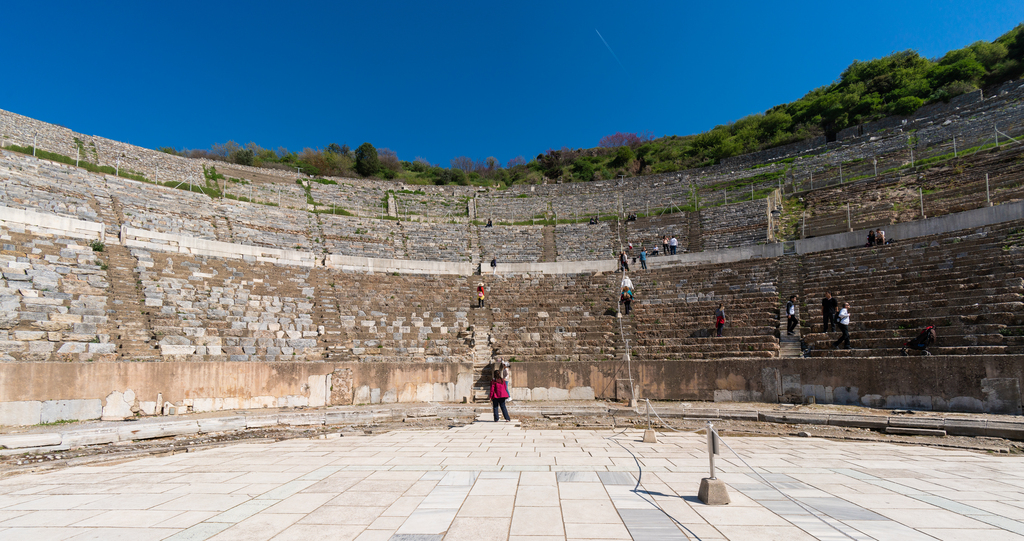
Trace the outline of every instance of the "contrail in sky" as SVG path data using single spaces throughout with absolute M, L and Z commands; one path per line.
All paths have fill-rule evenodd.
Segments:
M 626 73 L 627 77 L 629 75 L 627 70 L 614 52 L 610 46 L 597 29 L 594 30 L 598 35 L 606 47 Z

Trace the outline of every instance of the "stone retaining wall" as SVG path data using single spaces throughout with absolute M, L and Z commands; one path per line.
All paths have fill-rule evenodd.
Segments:
M 165 403 L 195 412 L 268 407 L 421 402 L 459 402 L 470 397 L 473 371 L 470 364 L 260 363 L 167 363 L 96 363 L 90 364 L 22 363 L 0 364 L 0 375 L 6 383 L 0 389 L 0 425 L 22 425 L 66 420 L 119 419 L 163 413 Z M 1024 357 L 997 357 L 869 358 L 848 360 L 837 365 L 832 359 L 729 359 L 695 362 L 638 361 L 632 364 L 635 396 L 658 400 L 801 402 L 813 399 L 818 403 L 904 409 L 1021 415 L 1020 381 L 1024 374 Z M 512 396 L 517 400 L 621 399 L 616 381 L 622 378 L 616 363 L 523 362 L 513 364 L 511 372 Z M 802 422 L 796 416 L 787 422 Z

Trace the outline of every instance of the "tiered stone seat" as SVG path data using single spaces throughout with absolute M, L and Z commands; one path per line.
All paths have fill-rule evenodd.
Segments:
M 559 224 L 555 226 L 555 237 L 557 257 L 557 261 L 585 261 L 607 259 L 614 259 L 616 253 L 615 248 L 618 244 L 615 234 L 615 223 L 602 222 L 594 225 L 584 224 Z
M 318 332 L 311 315 L 316 289 L 307 282 L 308 271 L 269 265 L 249 265 L 239 261 L 226 261 L 157 253 L 149 254 L 136 250 L 146 307 L 151 311 L 152 330 L 158 340 L 163 358 L 167 360 L 294 361 L 322 359 L 323 353 L 317 342 Z
M 1024 334 L 1024 285 L 1020 273 L 1019 255 L 1009 250 L 1024 229 L 1024 220 L 976 230 L 907 240 L 881 247 L 868 247 L 810 255 L 804 258 L 804 290 L 808 297 L 806 340 L 815 347 L 814 355 L 845 355 L 872 356 L 897 354 L 902 346 L 927 325 L 937 326 L 938 344 L 930 350 L 937 354 L 996 354 L 1020 352 L 1020 335 Z M 851 352 L 831 352 L 829 342 L 839 336 L 822 334 L 818 300 L 826 289 L 830 289 L 840 302 L 851 302 Z
M 406 255 L 403 259 L 459 262 L 471 261 L 470 240 L 470 230 L 468 226 L 438 223 L 401 222 L 400 229 L 404 234 L 405 251 Z
M 678 247 L 677 253 L 686 251 L 689 241 L 688 235 L 689 231 L 689 217 L 687 213 L 674 213 L 650 218 L 639 218 L 635 221 L 625 223 L 629 243 L 634 244 L 634 251 L 637 255 L 642 247 L 646 248 L 649 254 L 656 245 L 662 251 L 662 241 L 664 236 L 677 237 Z
M 670 267 L 647 272 L 631 273 L 636 293 L 632 320 L 636 338 L 633 354 L 639 360 L 677 360 L 731 357 L 778 357 L 779 343 L 777 336 L 779 307 L 777 267 L 775 259 L 704 266 Z M 719 303 L 725 304 L 727 323 L 722 338 L 715 337 L 714 315 Z
M 986 191 L 985 176 L 989 176 L 989 199 L 994 204 L 1024 199 L 1024 187 L 1019 180 L 1024 171 L 1024 146 L 1010 145 L 996 153 L 988 152 L 962 156 L 954 165 L 926 169 L 920 175 L 908 170 L 840 186 L 818 189 L 804 195 L 809 214 L 805 229 L 801 223 L 801 232 L 808 237 L 819 236 L 848 231 L 846 204 L 850 203 L 850 219 L 853 230 L 883 227 L 887 224 L 921 219 L 919 188 L 923 189 L 925 215 L 931 217 L 978 208 L 986 204 Z
M 542 252 L 543 226 L 496 226 L 494 227 L 476 227 L 480 240 L 480 249 L 483 258 L 496 257 L 501 261 L 506 263 L 523 262 L 539 262 Z
M 397 259 L 404 255 L 401 244 L 401 237 L 397 237 L 397 248 L 396 244 L 396 234 L 400 233 L 400 228 L 397 223 L 392 221 L 357 218 L 326 214 L 321 214 L 318 218 L 320 226 L 323 249 L 328 253 L 350 256 L 392 259 Z
M 83 220 L 96 221 L 100 219 L 100 209 L 91 191 L 87 190 L 83 180 L 82 170 L 61 164 L 25 157 L 12 152 L 0 151 L 0 181 L 3 185 L 0 195 L 0 204 L 10 207 L 51 213 Z
M 485 220 L 490 219 L 495 222 L 502 221 L 527 221 L 535 217 L 542 217 L 549 209 L 550 198 L 528 192 L 520 193 L 511 190 L 509 191 L 492 193 L 485 197 L 478 198 L 476 203 L 478 219 Z
M 763 243 L 767 242 L 768 216 L 768 204 L 766 199 L 751 201 L 700 209 L 703 246 L 705 250 L 712 250 Z
M 576 275 L 545 275 L 504 280 L 486 276 L 488 291 L 487 313 L 492 325 L 492 335 L 495 340 L 495 359 L 513 361 L 614 361 L 620 359 L 624 351 L 617 320 L 608 310 L 615 308 L 619 281 L 616 275 L 597 276 L 580 274 Z
M 471 302 L 475 303 L 474 288 L 465 278 L 426 276 L 395 276 L 384 274 L 358 274 L 318 269 L 315 316 L 324 328 L 322 340 L 331 361 L 392 362 L 436 362 L 469 361 L 469 345 L 457 335 L 468 327 L 467 315 Z
M 106 311 L 109 283 L 100 252 L 94 252 L 91 247 L 70 239 L 39 237 L 12 228 L 0 230 L 0 274 L 0 362 L 25 361 L 113 361 L 116 357 L 115 344 L 110 341 L 111 330 Z

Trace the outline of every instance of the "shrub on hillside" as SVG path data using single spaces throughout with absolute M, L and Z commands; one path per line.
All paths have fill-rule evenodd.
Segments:
M 377 150 L 369 142 L 365 142 L 357 148 L 355 152 L 356 162 L 356 169 L 359 174 L 365 177 L 371 176 L 377 173 L 381 168 Z

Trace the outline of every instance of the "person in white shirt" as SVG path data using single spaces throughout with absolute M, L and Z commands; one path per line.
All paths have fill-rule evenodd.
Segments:
M 672 236 L 669 242 L 669 246 L 671 255 L 675 255 L 677 251 L 678 243 L 676 237 Z
M 842 336 L 834 342 L 833 347 L 838 347 L 840 343 L 844 343 L 844 349 L 851 349 L 850 344 L 849 330 L 850 316 L 850 303 L 844 303 L 837 316 L 837 320 Z

